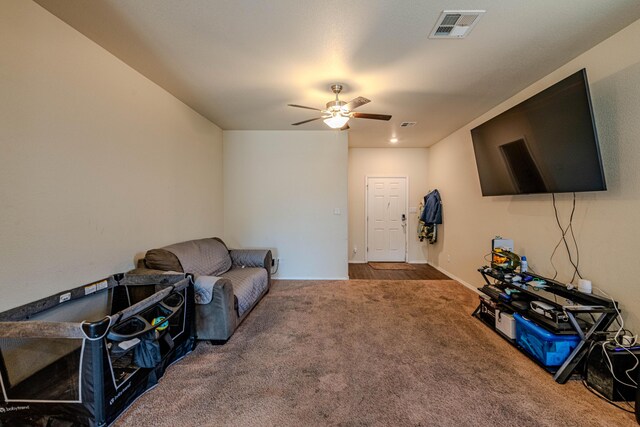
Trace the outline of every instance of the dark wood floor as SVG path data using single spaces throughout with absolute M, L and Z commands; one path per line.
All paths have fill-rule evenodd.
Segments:
M 380 270 L 374 269 L 368 264 L 349 264 L 349 279 L 392 280 L 450 280 L 450 278 L 433 267 L 426 264 L 411 264 L 416 268 L 409 270 Z

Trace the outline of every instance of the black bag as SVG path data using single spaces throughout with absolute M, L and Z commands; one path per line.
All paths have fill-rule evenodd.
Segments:
M 156 366 L 160 363 L 161 359 L 160 345 L 157 339 L 157 334 L 155 330 L 153 330 L 139 337 L 140 343 L 135 348 L 134 361 L 137 366 L 143 368 L 152 368 Z

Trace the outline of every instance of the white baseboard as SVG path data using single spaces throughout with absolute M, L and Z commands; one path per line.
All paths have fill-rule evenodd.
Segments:
M 436 266 L 430 263 L 428 263 L 429 265 L 458 282 L 478 294 L 481 294 L 477 287 L 452 274 L 446 270 L 438 266 Z
M 405 262 L 411 264 L 428 264 L 428 261 L 424 260 L 409 260 Z M 367 261 L 349 261 L 349 264 L 366 264 L 369 262 Z
M 345 280 L 349 280 L 349 278 L 347 277 L 278 277 L 272 276 L 273 279 L 280 280 L 307 280 L 312 281 L 310 280 L 319 281 L 326 281 Z

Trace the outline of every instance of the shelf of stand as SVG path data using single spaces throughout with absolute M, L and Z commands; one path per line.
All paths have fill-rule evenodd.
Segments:
M 531 273 L 525 273 L 535 279 L 546 281 L 546 286 L 540 290 L 531 290 L 528 285 L 517 282 L 513 282 L 505 277 L 505 272 L 493 269 L 489 272 L 482 268 L 477 269 L 483 276 L 487 284 L 492 284 L 488 281 L 487 276 L 492 278 L 504 284 L 515 288 L 522 292 L 531 296 L 537 299 L 542 299 L 558 308 L 563 308 L 556 300 L 550 300 L 548 296 L 542 295 L 543 292 L 547 292 L 553 295 L 565 298 L 579 304 L 595 306 L 602 306 L 610 308 L 614 307 L 613 303 L 610 299 L 591 294 L 582 293 L 574 289 L 570 290 L 563 284 L 553 279 L 547 278 L 543 276 Z
M 521 347 L 517 344 L 515 339 L 511 339 L 504 335 L 496 331 L 496 334 L 512 346 L 517 349 L 536 364 L 541 368 L 550 374 L 553 374 L 557 371 L 558 367 L 548 367 L 544 365 L 538 360 L 527 352 Z M 494 326 L 489 323 L 482 318 L 476 313 L 474 313 L 473 316 L 474 317 L 487 326 L 493 328 Z
M 537 324 L 548 330 L 548 331 L 557 335 L 575 335 L 576 331 L 567 323 L 565 328 L 560 327 L 550 319 L 536 312 L 529 310 L 523 310 L 515 306 L 509 302 L 497 299 L 492 295 L 484 291 L 483 288 L 478 288 L 480 292 L 497 301 L 501 305 L 507 308 L 509 311 L 521 313 L 532 320 Z M 496 287 L 501 287 L 501 285 L 497 283 Z

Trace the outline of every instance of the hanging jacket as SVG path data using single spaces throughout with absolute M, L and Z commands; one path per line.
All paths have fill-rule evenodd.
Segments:
M 422 220 L 423 215 L 424 211 L 424 203 L 420 202 L 419 208 L 418 219 L 417 233 L 419 241 L 423 242 L 422 241 L 427 238 L 427 226 Z
M 434 224 L 442 224 L 442 204 L 439 192 L 436 188 L 424 197 L 424 202 L 425 206 L 422 215 L 420 219 L 427 225 Z

